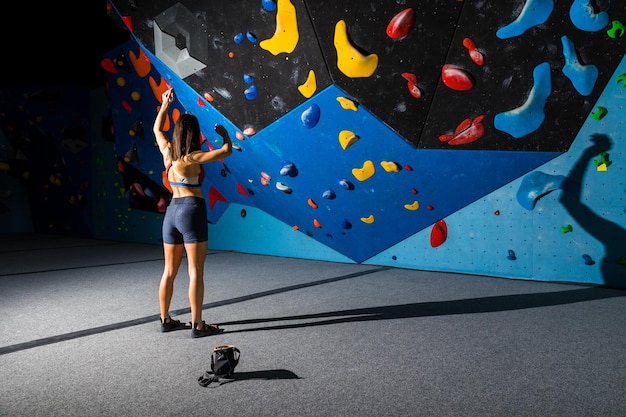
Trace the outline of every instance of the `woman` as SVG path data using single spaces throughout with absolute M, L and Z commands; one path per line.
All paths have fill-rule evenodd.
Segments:
M 232 142 L 225 128 L 217 124 L 215 130 L 223 139 L 223 146 L 210 151 L 201 150 L 200 128 L 197 117 L 189 113 L 184 114 L 176 121 L 171 142 L 166 138 L 163 127 L 170 104 L 174 99 L 174 92 L 171 88 L 162 93 L 162 102 L 154 123 L 153 130 L 166 170 L 165 175 L 172 191 L 172 199 L 165 213 L 162 230 L 164 255 L 164 268 L 159 289 L 161 331 L 166 332 L 186 327 L 178 320 L 172 319 L 168 313 L 173 293 L 175 279 L 182 261 L 184 251 L 187 255 L 189 282 L 189 298 L 191 310 L 192 337 L 197 338 L 219 333 L 224 331 L 214 324 L 206 324 L 202 317 L 202 310 L 204 295 L 204 263 L 207 255 L 208 237 L 208 224 L 206 218 L 206 203 L 202 193 L 201 184 L 204 175 L 202 165 L 227 157 L 232 154 Z

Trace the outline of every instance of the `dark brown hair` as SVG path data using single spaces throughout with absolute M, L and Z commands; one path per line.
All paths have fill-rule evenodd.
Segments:
M 190 153 L 201 149 L 200 144 L 200 128 L 198 120 L 196 116 L 190 113 L 184 113 L 175 123 L 171 147 L 171 157 L 173 162 Z

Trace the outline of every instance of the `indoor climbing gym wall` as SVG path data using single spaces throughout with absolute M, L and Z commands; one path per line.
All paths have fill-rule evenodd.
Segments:
M 626 260 L 624 232 L 623 136 L 626 35 L 626 8 L 618 1 L 517 0 L 494 6 L 491 2 L 457 1 L 369 2 L 364 6 L 343 0 L 158 1 L 140 5 L 132 0 L 117 0 L 108 4 L 108 15 L 131 33 L 132 40 L 107 54 L 101 64 L 107 75 L 118 162 L 129 208 L 161 215 L 170 196 L 161 183 L 162 163 L 151 129 L 162 91 L 172 86 L 178 97 L 168 118 L 170 128 L 183 111 L 200 117 L 205 150 L 221 144 L 213 126 L 223 124 L 234 139 L 235 150 L 230 158 L 209 165 L 203 189 L 208 201 L 207 215 L 213 248 L 379 264 L 527 279 L 582 282 L 626 287 Z
M 0 89 L 0 183 L 0 232 L 23 233 L 62 234 L 83 237 L 92 236 L 91 167 L 89 89 L 84 86 L 52 86 L 11 86 Z

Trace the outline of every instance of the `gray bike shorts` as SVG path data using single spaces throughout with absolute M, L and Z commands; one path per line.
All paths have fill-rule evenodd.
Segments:
M 197 243 L 208 241 L 208 225 L 206 207 L 206 202 L 204 198 L 188 196 L 190 197 L 173 198 L 167 208 L 164 218 L 162 229 L 163 242 L 169 244 Z

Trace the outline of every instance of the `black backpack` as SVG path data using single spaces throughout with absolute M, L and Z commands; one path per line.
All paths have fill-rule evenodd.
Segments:
M 201 376 L 197 379 L 199 384 L 205 387 L 209 386 L 213 382 L 217 382 L 221 378 L 227 378 L 231 377 L 239 361 L 240 355 L 240 350 L 232 345 L 223 345 L 214 347 L 211 357 L 211 370 L 207 370 L 204 375 Z

